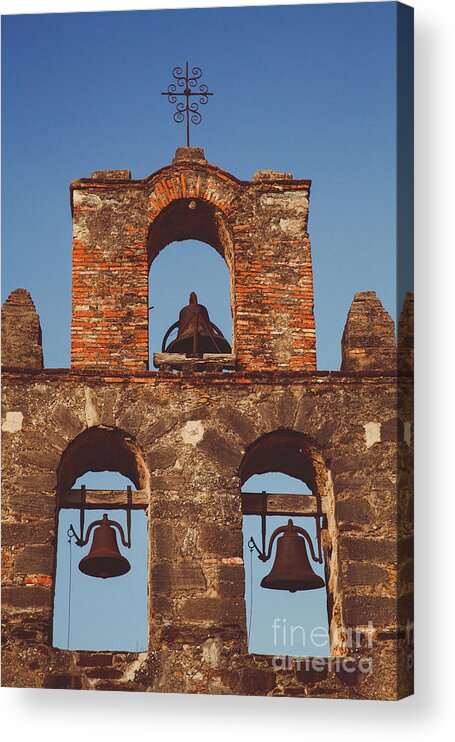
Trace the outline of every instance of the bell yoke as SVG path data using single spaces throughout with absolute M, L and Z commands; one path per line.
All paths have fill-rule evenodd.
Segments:
M 186 354 L 191 357 L 201 357 L 205 353 L 231 353 L 231 347 L 219 328 L 210 320 L 207 308 L 203 305 L 198 303 L 196 292 L 191 292 L 188 304 L 180 311 L 179 318 L 167 331 L 164 337 L 162 345 L 162 352 Z M 178 336 L 165 347 L 170 334 L 178 327 Z

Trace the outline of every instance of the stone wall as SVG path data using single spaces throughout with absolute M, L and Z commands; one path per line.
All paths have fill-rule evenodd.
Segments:
M 405 638 L 412 605 L 412 529 L 409 486 L 400 491 L 398 465 L 410 465 L 410 439 L 403 438 L 411 419 L 411 407 L 397 414 L 397 378 L 393 373 L 345 374 L 338 372 L 297 372 L 182 375 L 170 373 L 123 374 L 48 370 L 33 374 L 7 372 L 4 383 L 3 597 L 3 685 L 23 686 L 370 698 L 399 698 L 411 692 L 412 674 L 408 671 L 409 647 Z M 322 659 L 317 670 L 293 659 L 282 669 L 269 657 L 248 655 L 246 637 L 242 524 L 239 470 L 246 450 L 262 435 L 282 428 L 306 434 L 320 455 L 327 473 L 328 488 L 322 494 L 328 523 L 323 535 L 328 571 L 328 618 L 345 630 L 359 630 L 359 646 L 346 651 L 356 659 L 352 666 L 335 668 Z M 56 550 L 57 478 L 61 461 L 71 442 L 94 431 L 120 430 L 139 462 L 141 495 L 149 502 L 150 563 L 149 650 L 140 654 L 63 651 L 52 647 L 52 608 Z M 361 673 L 355 661 L 371 656 L 373 673 Z M 369 647 L 367 631 L 370 620 L 374 628 Z
M 39 320 L 28 292 L 18 288 L 2 308 L 4 356 L 2 551 L 3 684 L 14 686 L 235 694 L 396 699 L 412 693 L 412 373 L 412 297 L 408 297 L 399 325 L 399 367 L 397 372 L 394 324 L 373 291 L 355 294 L 342 339 L 342 372 L 316 371 L 311 252 L 307 229 L 310 182 L 272 171 L 258 171 L 250 182 L 242 181 L 206 162 L 202 149 L 178 149 L 173 163 L 141 181 L 132 180 L 129 171 L 98 171 L 72 184 L 73 238 L 73 304 L 70 370 L 43 369 Z M 141 653 L 65 651 L 51 646 L 58 512 L 75 498 L 70 488 L 82 473 L 106 469 L 117 470 L 134 481 L 133 501 L 147 510 L 149 525 L 149 649 Z M 249 655 L 247 645 L 241 485 L 251 474 L 269 470 L 270 465 L 302 479 L 321 498 L 325 520 L 322 532 L 331 658 L 315 660 Z M 171 242 L 184 239 L 204 240 L 223 256 L 230 270 L 235 369 L 232 373 L 148 371 L 148 270 L 157 254 Z M 116 504 L 115 493 L 90 493 L 91 503 Z

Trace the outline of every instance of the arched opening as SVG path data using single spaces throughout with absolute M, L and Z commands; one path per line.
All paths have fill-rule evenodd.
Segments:
M 191 292 L 196 292 L 197 302 L 207 308 L 210 321 L 219 329 L 229 345 L 233 344 L 232 329 L 231 282 L 232 278 L 230 271 L 232 251 L 232 241 L 230 230 L 222 213 L 209 202 L 199 199 L 178 199 L 167 206 L 154 221 L 149 231 L 149 259 L 150 263 L 149 290 L 149 368 L 157 366 L 156 354 L 163 352 L 162 343 L 168 329 L 177 322 L 182 308 L 188 305 Z M 176 327 L 169 337 L 167 345 L 176 338 L 180 330 Z
M 322 458 L 310 437 L 288 430 L 278 430 L 262 437 L 247 449 L 239 471 L 244 505 L 243 530 L 244 535 L 245 587 L 249 652 L 274 655 L 328 657 L 331 653 L 331 612 L 332 600 L 330 582 L 331 553 L 327 529 L 327 475 Z M 266 531 L 265 546 L 267 552 L 272 534 L 276 528 L 286 526 L 290 518 L 295 526 L 305 529 L 312 543 L 316 557 L 318 553 L 318 533 L 316 513 L 323 512 L 319 519 L 322 529 L 320 536 L 322 564 L 312 559 L 306 540 L 302 538 L 309 561 L 309 573 L 315 575 L 314 583 L 322 585 L 316 589 L 298 588 L 295 593 L 285 589 L 269 589 L 259 586 L 266 576 L 273 573 L 277 566 L 278 540 L 273 543 L 270 560 L 261 562 L 255 549 L 251 548 L 251 536 L 259 546 L 265 522 Z M 262 496 L 263 492 L 267 493 L 266 499 Z
M 146 469 L 137 445 L 133 439 L 124 432 L 106 428 L 90 428 L 69 444 L 62 457 L 58 471 L 57 551 L 54 591 L 53 645 L 62 649 L 144 652 L 148 645 L 148 528 L 146 512 L 147 499 Z M 99 570 L 97 576 L 82 571 L 83 561 L 93 557 L 100 527 L 92 525 L 101 521 L 106 514 L 110 524 L 116 539 L 119 554 L 117 561 L 109 555 L 110 564 L 128 565 L 127 572 L 113 575 L 108 580 Z M 128 503 L 128 486 L 131 490 L 131 507 L 129 515 L 125 507 Z M 126 548 L 120 531 L 126 539 L 130 535 L 131 548 Z M 88 537 L 85 545 L 79 547 L 76 539 Z M 81 522 L 81 505 L 84 513 Z

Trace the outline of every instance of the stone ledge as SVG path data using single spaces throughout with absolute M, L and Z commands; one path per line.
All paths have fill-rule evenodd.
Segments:
M 289 173 L 285 172 L 275 171 L 277 170 L 262 169 L 264 170 L 259 170 L 254 173 L 252 179 L 252 183 L 268 181 L 269 182 L 285 180 L 293 180 L 293 175 Z
M 197 147 L 178 147 L 176 150 L 175 155 L 173 159 L 172 164 L 183 162 L 198 162 L 207 163 L 205 156 L 204 149 Z
M 104 170 L 96 171 L 92 172 L 91 179 L 127 180 L 131 180 L 131 171 L 121 169 L 123 170 Z

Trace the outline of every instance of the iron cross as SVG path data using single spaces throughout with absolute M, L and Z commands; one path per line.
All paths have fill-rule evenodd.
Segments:
M 174 78 L 176 82 L 169 85 L 167 91 L 160 94 L 166 95 L 170 104 L 176 104 L 176 110 L 173 116 L 174 120 L 178 123 L 182 123 L 186 117 L 186 146 L 190 148 L 190 122 L 195 125 L 201 124 L 202 116 L 199 110 L 199 104 L 204 105 L 208 103 L 208 97 L 214 94 L 208 91 L 208 85 L 198 83 L 203 71 L 198 67 L 192 67 L 190 76 L 188 63 L 186 61 L 185 74 L 182 67 L 175 67 L 172 72 Z M 199 98 L 198 102 L 194 101 L 190 103 L 190 96 L 195 96 Z M 187 101 L 177 101 L 177 97 L 185 96 Z M 178 92 L 178 88 L 183 88 L 183 92 Z

